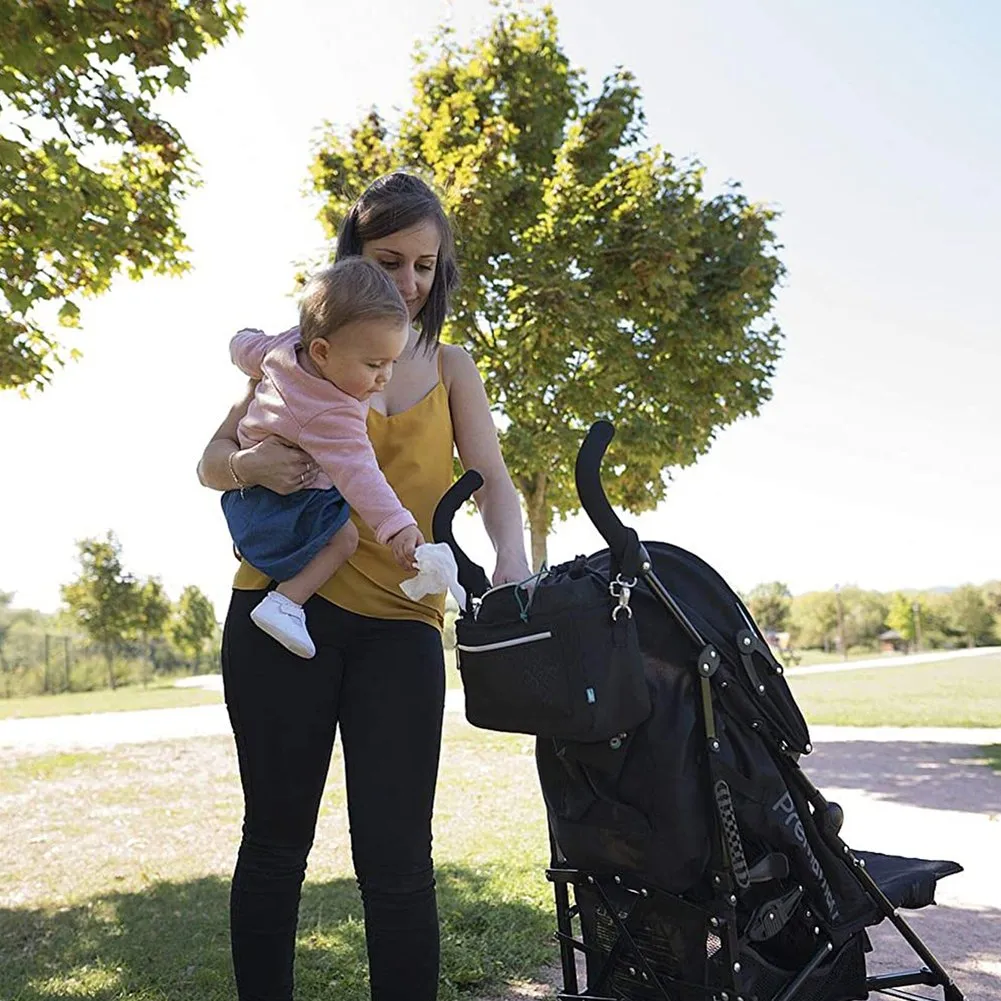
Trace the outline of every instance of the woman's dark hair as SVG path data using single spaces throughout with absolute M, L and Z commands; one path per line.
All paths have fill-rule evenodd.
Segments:
M 364 244 L 431 220 L 437 224 L 441 239 L 433 282 L 427 300 L 415 319 L 421 330 L 418 347 L 426 351 L 432 350 L 438 343 L 442 327 L 448 312 L 451 294 L 458 287 L 459 279 L 452 229 L 439 199 L 432 189 L 417 176 L 403 171 L 397 171 L 378 178 L 359 197 L 343 220 L 338 233 L 335 260 L 361 255 Z

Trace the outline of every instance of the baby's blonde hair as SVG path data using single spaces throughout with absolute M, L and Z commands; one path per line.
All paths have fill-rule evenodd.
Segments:
M 409 324 L 409 312 L 396 286 L 388 274 L 377 264 L 366 258 L 355 256 L 345 258 L 313 275 L 306 285 L 300 304 L 300 334 L 302 342 L 306 347 L 317 338 L 329 339 L 344 325 L 357 321 L 383 318 L 401 325 Z

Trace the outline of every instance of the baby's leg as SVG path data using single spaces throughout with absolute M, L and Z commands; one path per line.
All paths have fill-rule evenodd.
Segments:
M 302 605 L 354 553 L 358 540 L 358 532 L 350 521 L 339 530 L 316 556 L 294 577 L 279 584 L 276 590 L 268 593 L 250 613 L 251 618 L 257 626 L 296 655 L 308 659 L 315 655 L 315 646 L 306 626 L 305 615 Z
M 299 605 L 303 605 L 354 553 L 357 547 L 359 536 L 354 524 L 349 520 L 328 542 L 298 574 L 277 586 L 276 590 Z

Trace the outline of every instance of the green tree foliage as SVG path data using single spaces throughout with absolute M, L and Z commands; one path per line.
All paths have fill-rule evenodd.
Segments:
M 992 580 L 983 585 L 981 590 L 986 605 L 993 619 L 993 635 L 1001 638 L 1001 580 Z
M 950 620 L 955 632 L 972 648 L 980 643 L 989 642 L 992 638 L 994 618 L 979 588 L 968 584 L 958 588 L 950 594 Z
M 790 615 L 790 631 L 795 642 L 803 648 L 827 648 L 833 644 L 838 622 L 835 593 L 828 591 L 821 592 L 809 592 L 793 598 Z
M 165 627 L 171 616 L 172 606 L 159 578 L 151 577 L 139 584 L 138 604 L 135 625 L 136 633 L 143 645 L 147 660 L 151 668 L 156 669 L 156 640 L 164 635 Z
M 534 564 L 541 563 L 551 522 L 578 509 L 572 465 L 584 431 L 597 419 L 612 419 L 619 431 L 609 453 L 607 488 L 612 502 L 635 512 L 652 509 L 665 497 L 667 468 L 690 465 L 709 449 L 718 430 L 755 412 L 770 395 L 769 381 L 780 352 L 781 332 L 768 317 L 782 270 L 772 229 L 773 211 L 749 202 L 735 185 L 712 197 L 704 193 L 700 166 L 676 162 L 663 148 L 646 144 L 640 91 L 624 69 L 610 74 L 593 96 L 560 47 L 556 17 L 548 7 L 537 13 L 507 4 L 482 38 L 461 46 L 447 29 L 417 57 L 413 104 L 393 129 L 375 110 L 347 133 L 329 127 L 318 146 L 312 173 L 315 189 L 326 198 L 319 217 L 333 236 L 354 196 L 375 176 L 396 167 L 418 170 L 436 184 L 457 227 L 464 280 L 446 336 L 469 349 L 480 367 L 494 411 L 501 419 L 503 452 L 527 508 Z
M 17 619 L 17 614 L 11 611 L 11 606 L 14 596 L 14 592 L 8 592 L 0 591 L 0 670 L 7 671 L 7 664 L 4 649 L 8 633 Z
M 135 577 L 124 569 L 121 557 L 121 546 L 114 533 L 109 531 L 104 539 L 86 539 L 77 543 L 80 572 L 76 580 L 61 588 L 62 597 L 78 624 L 103 651 L 107 667 L 109 687 L 115 689 L 114 659 L 116 652 L 134 630 L 140 609 L 140 591 Z
M 841 589 L 841 595 L 844 618 L 845 644 L 847 649 L 854 647 L 874 647 L 880 634 L 885 630 L 889 604 L 885 596 L 879 592 L 863 590 L 857 587 L 849 586 Z
M 131 3 L 58 0 L 0 0 L 0 383 L 0 388 L 43 388 L 66 355 L 52 326 L 37 319 L 37 307 L 50 305 L 63 325 L 78 325 L 80 295 L 101 293 L 121 271 L 136 279 L 148 272 L 170 273 L 183 270 L 184 236 L 178 225 L 178 204 L 195 182 L 194 159 L 176 129 L 153 110 L 152 102 L 163 89 L 182 89 L 188 84 L 190 64 L 240 26 L 244 9 L 225 0 L 137 0 Z
M 207 643 L 213 637 L 216 627 L 216 621 L 214 608 L 210 600 L 193 584 L 183 590 L 174 612 L 169 628 L 171 638 L 174 644 L 192 664 L 193 670 L 197 671 Z
M 886 624 L 888 628 L 899 633 L 910 648 L 915 644 L 922 608 L 920 599 L 897 592 L 891 596 L 886 617 Z M 928 623 L 920 623 L 926 627 Z M 917 614 L 914 610 L 917 605 Z
M 758 626 L 764 631 L 785 632 L 789 624 L 792 604 L 792 595 L 787 585 L 778 581 L 756 585 L 745 598 L 745 603 Z

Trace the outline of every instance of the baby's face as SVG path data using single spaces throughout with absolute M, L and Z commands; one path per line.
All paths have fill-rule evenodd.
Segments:
M 409 334 L 407 324 L 398 325 L 383 318 L 351 322 L 338 330 L 328 342 L 326 352 L 310 351 L 311 358 L 324 377 L 334 384 L 344 393 L 363 401 L 384 389 L 392 375 L 394 364 L 406 346 Z

